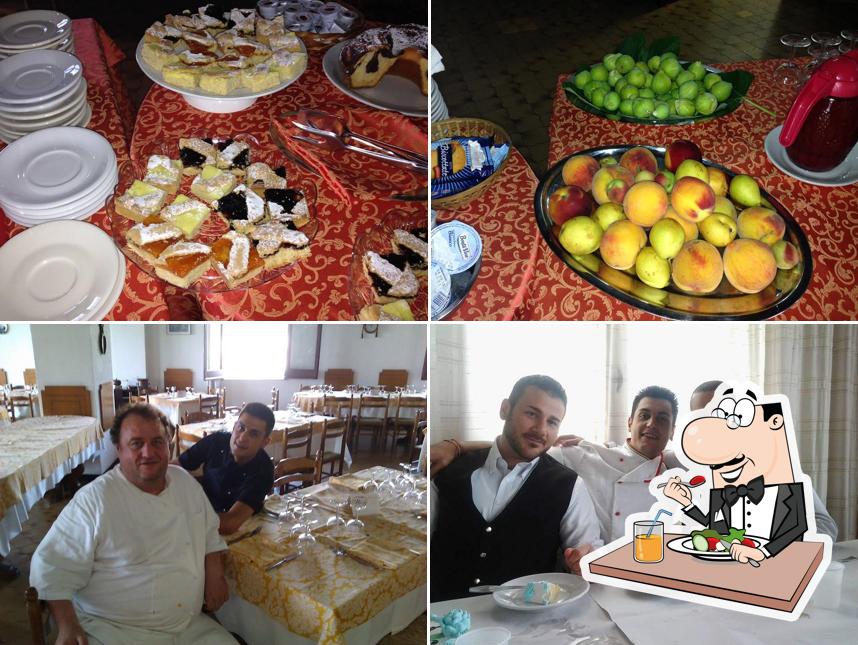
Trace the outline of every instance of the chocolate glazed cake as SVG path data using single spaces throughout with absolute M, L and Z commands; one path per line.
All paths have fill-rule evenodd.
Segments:
M 417 84 L 425 96 L 428 92 L 428 33 L 425 26 L 413 24 L 406 24 L 370 29 L 357 36 L 343 47 L 340 57 L 350 88 L 375 87 L 384 75 L 389 73 L 408 78 Z

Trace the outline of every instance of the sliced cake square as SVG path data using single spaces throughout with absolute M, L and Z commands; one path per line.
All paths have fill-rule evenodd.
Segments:
M 251 232 L 250 237 L 257 242 L 257 252 L 265 259 L 266 268 L 272 269 L 289 264 L 310 255 L 309 239 L 303 232 L 292 229 L 284 224 L 273 222 L 266 222 L 258 226 Z
M 222 276 L 230 288 L 235 288 L 241 284 L 250 280 L 263 271 L 266 265 L 249 238 L 235 231 L 230 231 L 212 245 L 213 263 L 216 269 Z
M 253 230 L 254 226 L 262 221 L 265 216 L 265 202 L 254 191 L 250 190 L 243 184 L 239 184 L 234 190 L 216 201 L 213 205 L 217 210 L 235 230 L 245 234 Z
M 408 266 L 404 257 L 396 254 L 386 254 L 382 255 L 372 251 L 367 251 L 364 256 L 364 267 L 368 277 L 372 284 L 376 302 L 382 304 L 388 303 L 401 298 L 407 299 L 415 297 L 419 288 L 419 282 Z
M 141 257 L 151 264 L 156 265 L 162 264 L 160 257 L 161 253 L 168 247 L 182 238 L 182 230 L 172 224 L 160 222 L 151 224 L 138 223 L 126 232 L 126 239 L 130 248 Z
M 411 270 L 417 275 L 425 275 L 427 270 L 428 254 L 428 244 L 408 231 L 397 229 L 393 233 L 393 239 L 392 244 L 394 252 L 405 257 Z
M 309 220 L 309 208 L 303 193 L 297 190 L 288 188 L 283 189 L 269 188 L 264 190 L 264 197 L 270 218 L 275 221 L 282 223 L 291 223 L 298 228 L 304 226 Z
M 218 154 L 216 163 L 218 168 L 229 171 L 236 175 L 243 176 L 250 162 L 251 152 L 250 146 L 246 143 L 241 141 L 235 141 L 230 139 L 218 144 Z
M 161 262 L 156 267 L 156 274 L 161 278 L 181 288 L 186 288 L 193 282 L 205 273 L 211 263 L 211 248 L 207 245 L 195 242 L 179 241 L 166 248 L 159 257 Z
M 170 205 L 163 208 L 159 215 L 163 221 L 169 222 L 180 229 L 187 240 L 191 240 L 196 236 L 203 224 L 210 217 L 211 209 L 204 203 L 179 194 Z
M 212 165 L 205 165 L 199 175 L 198 174 L 194 179 L 191 185 L 191 192 L 201 199 L 209 203 L 215 202 L 232 191 L 236 184 L 236 177 L 232 173 L 226 172 Z
M 213 144 L 211 140 L 196 138 L 181 138 L 179 142 L 179 147 L 180 159 L 183 164 L 183 172 L 187 175 L 197 175 L 205 165 L 216 165 L 217 149 Z
M 166 191 L 136 179 L 125 193 L 115 199 L 114 203 L 116 212 L 123 216 L 136 221 L 141 221 L 145 218 L 158 212 L 161 208 L 166 198 Z
M 171 194 L 175 194 L 180 186 L 182 173 L 182 162 L 179 160 L 173 160 L 165 155 L 151 155 L 147 161 L 147 167 L 146 174 L 143 180 L 147 184 L 155 186 Z

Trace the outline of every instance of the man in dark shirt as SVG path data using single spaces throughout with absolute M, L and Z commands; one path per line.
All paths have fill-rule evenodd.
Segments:
M 202 485 L 210 502 L 220 517 L 220 533 L 224 535 L 234 533 L 252 514 L 261 510 L 265 496 L 269 493 L 272 486 L 274 469 L 272 461 L 264 449 L 269 442 L 275 422 L 274 414 L 265 404 L 256 402 L 246 404 L 242 410 L 231 434 L 220 432 L 208 435 L 180 455 L 179 462 L 185 469 L 192 471 L 203 465 Z

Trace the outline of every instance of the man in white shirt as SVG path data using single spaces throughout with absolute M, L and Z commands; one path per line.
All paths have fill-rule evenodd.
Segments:
M 203 605 L 215 612 L 229 597 L 221 558 L 226 547 L 218 532 L 218 518 L 196 480 L 179 466 L 169 466 L 168 420 L 154 407 L 141 404 L 128 407 L 117 415 L 109 434 L 118 452 L 119 465 L 78 492 L 57 519 L 33 555 L 30 582 L 48 604 L 59 627 L 58 645 L 173 645 L 199 643 L 231 645 L 236 641 L 216 622 L 200 612 Z
M 561 548 L 565 567 L 575 573 L 580 573 L 580 557 L 602 544 L 591 498 L 582 479 L 545 454 L 555 441 L 566 410 L 566 394 L 558 382 L 546 376 L 535 375 L 521 378 L 501 405 L 500 417 L 504 422 L 503 433 L 490 445 L 461 456 L 435 477 L 432 484 L 431 551 L 431 580 L 432 602 L 466 596 L 470 586 L 502 583 L 515 577 L 556 570 Z

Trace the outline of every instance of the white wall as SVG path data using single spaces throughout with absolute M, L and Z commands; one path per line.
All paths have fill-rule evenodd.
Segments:
M 159 391 L 163 389 L 163 371 L 168 368 L 192 369 L 194 388 L 204 393 L 206 386 L 204 379 L 204 324 L 190 324 L 191 334 L 167 334 L 167 324 L 146 324 L 145 329 L 145 347 L 146 375 L 152 385 L 158 386 Z M 144 374 L 139 374 L 135 379 Z
M 110 324 L 111 356 L 113 378 L 121 380 L 124 384 L 136 384 L 138 379 L 147 375 L 145 336 L 146 325 L 141 324 Z
M 0 335 L 0 367 L 6 371 L 10 385 L 24 385 L 23 373 L 24 369 L 35 367 L 30 325 L 11 323 L 7 334 Z

